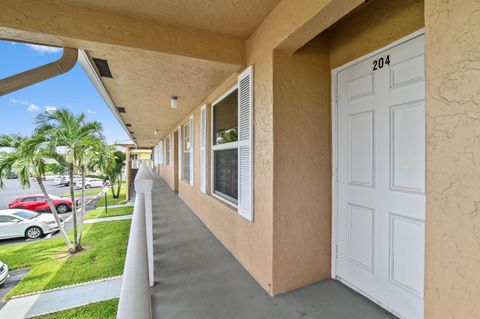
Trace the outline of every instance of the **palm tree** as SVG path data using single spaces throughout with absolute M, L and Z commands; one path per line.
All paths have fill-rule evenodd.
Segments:
M 106 180 L 110 181 L 112 186 L 111 188 L 112 198 L 118 198 L 120 194 L 122 185 L 122 177 L 123 167 L 125 159 L 125 153 L 122 152 L 116 149 L 115 145 L 105 145 L 105 144 L 92 150 L 88 157 L 87 166 L 90 169 L 98 168 L 105 176 Z M 117 187 L 112 187 L 117 183 Z
M 30 175 L 34 176 L 44 196 L 47 200 L 48 204 L 58 226 L 61 234 L 70 252 L 74 249 L 65 231 L 56 209 L 43 183 L 43 179 L 47 162 L 53 160 L 58 162 L 60 160 L 57 153 L 49 147 L 48 142 L 45 136 L 37 135 L 30 137 L 25 137 L 13 134 L 4 134 L 0 136 L 0 148 L 7 148 L 11 150 L 0 157 L 0 188 L 4 187 L 2 176 L 9 175 L 14 169 L 18 174 L 20 183 L 24 187 L 30 187 Z
M 77 116 L 67 109 L 62 108 L 51 112 L 43 112 L 37 116 L 38 131 L 48 136 L 53 147 L 58 150 L 63 149 L 66 160 L 68 164 L 68 170 L 70 178 L 70 195 L 73 205 L 74 252 L 76 252 L 82 249 L 81 244 L 83 224 L 83 216 L 85 213 L 85 204 L 83 199 L 80 226 L 78 228 L 77 211 L 74 192 L 74 172 L 79 169 L 83 171 L 82 176 L 82 197 L 84 200 L 85 172 L 84 174 L 85 155 L 89 150 L 93 148 L 104 140 L 102 133 L 102 125 L 98 122 L 86 122 L 86 114 L 82 113 Z

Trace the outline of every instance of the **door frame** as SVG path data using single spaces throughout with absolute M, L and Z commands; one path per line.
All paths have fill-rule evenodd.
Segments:
M 338 231 L 338 164 L 338 100 L 337 95 L 338 73 L 350 67 L 385 51 L 393 48 L 420 36 L 425 34 L 425 28 L 422 28 L 383 47 L 353 60 L 343 65 L 331 70 L 331 85 L 332 89 L 331 93 L 332 105 L 331 114 L 332 136 L 331 142 L 332 144 L 332 178 L 331 182 L 332 188 L 332 220 L 331 243 L 331 278 L 337 280 L 337 265 L 338 239 L 337 237 Z M 378 303 L 375 299 L 367 295 L 358 289 L 346 283 L 352 289 L 361 293 L 370 299 Z

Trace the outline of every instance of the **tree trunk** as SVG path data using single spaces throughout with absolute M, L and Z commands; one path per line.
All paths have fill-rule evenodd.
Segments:
M 83 231 L 83 226 L 84 216 L 86 212 L 85 192 L 85 165 L 81 165 L 82 175 L 82 181 L 81 200 L 81 212 L 79 220 L 79 236 L 78 245 L 81 247 Z
M 51 211 L 57 224 L 59 228 L 59 230 L 66 244 L 69 251 L 72 251 L 73 249 L 72 243 L 70 241 L 66 233 L 58 215 L 56 208 L 53 204 L 53 203 L 46 190 L 41 176 L 36 176 L 36 180 L 43 194 L 47 201 Z
M 120 193 L 122 185 L 122 181 L 121 174 L 119 178 L 118 176 L 117 182 L 118 184 L 116 196 L 115 198 L 119 198 Z
M 78 242 L 77 213 L 76 208 L 76 203 L 74 193 L 74 181 L 73 177 L 74 169 L 74 165 L 73 163 L 69 163 L 69 172 L 70 180 L 69 184 L 71 201 L 72 201 L 72 211 L 73 219 L 74 241 L 74 247 L 72 252 L 75 253 L 77 252 L 79 247 Z
M 110 185 L 111 189 L 109 190 L 111 190 L 112 198 L 118 198 L 115 195 L 115 186 L 114 188 L 115 181 L 112 175 L 112 178 L 108 178 L 109 182 L 110 180 Z M 105 196 L 107 195 L 106 193 Z

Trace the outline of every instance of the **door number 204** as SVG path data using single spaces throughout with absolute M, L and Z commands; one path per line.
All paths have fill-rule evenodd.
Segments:
M 386 57 L 382 57 L 377 59 L 373 61 L 373 71 L 374 71 L 378 70 L 382 68 L 386 65 L 390 65 L 390 57 L 388 54 Z

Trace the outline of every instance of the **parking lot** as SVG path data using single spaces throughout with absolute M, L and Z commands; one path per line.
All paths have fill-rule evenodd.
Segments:
M 32 180 L 30 188 L 23 189 L 20 183 L 17 179 L 4 179 L 5 187 L 2 189 L 0 189 L 0 209 L 7 209 L 10 202 L 19 197 L 24 196 L 30 195 L 41 194 L 41 190 L 36 182 Z M 60 196 L 64 194 L 69 192 L 69 188 L 64 186 L 60 187 L 55 185 L 53 181 L 44 182 L 44 183 L 49 194 Z
M 38 194 L 42 194 L 38 185 L 35 181 L 31 181 L 31 185 L 30 188 L 22 188 L 22 187 L 17 179 L 4 179 L 5 187 L 0 190 L 0 209 L 8 209 L 8 204 L 19 197 Z M 57 186 L 52 180 L 44 182 L 47 192 L 52 195 L 60 196 L 69 192 L 69 187 L 63 186 Z M 15 238 L 13 239 L 8 239 L 0 240 L 0 246 L 31 241 L 35 241 L 24 238 Z M 63 214 L 61 216 L 70 221 L 65 224 L 65 230 L 68 232 L 72 227 L 70 218 L 71 212 Z M 60 236 L 59 232 L 56 232 L 47 238 L 54 238 Z M 93 208 L 95 203 L 93 202 L 87 205 L 87 211 Z M 86 202 L 95 195 L 86 195 Z M 46 238 L 44 237 L 36 240 L 42 240 Z M 97 191 L 101 192 L 101 188 Z

